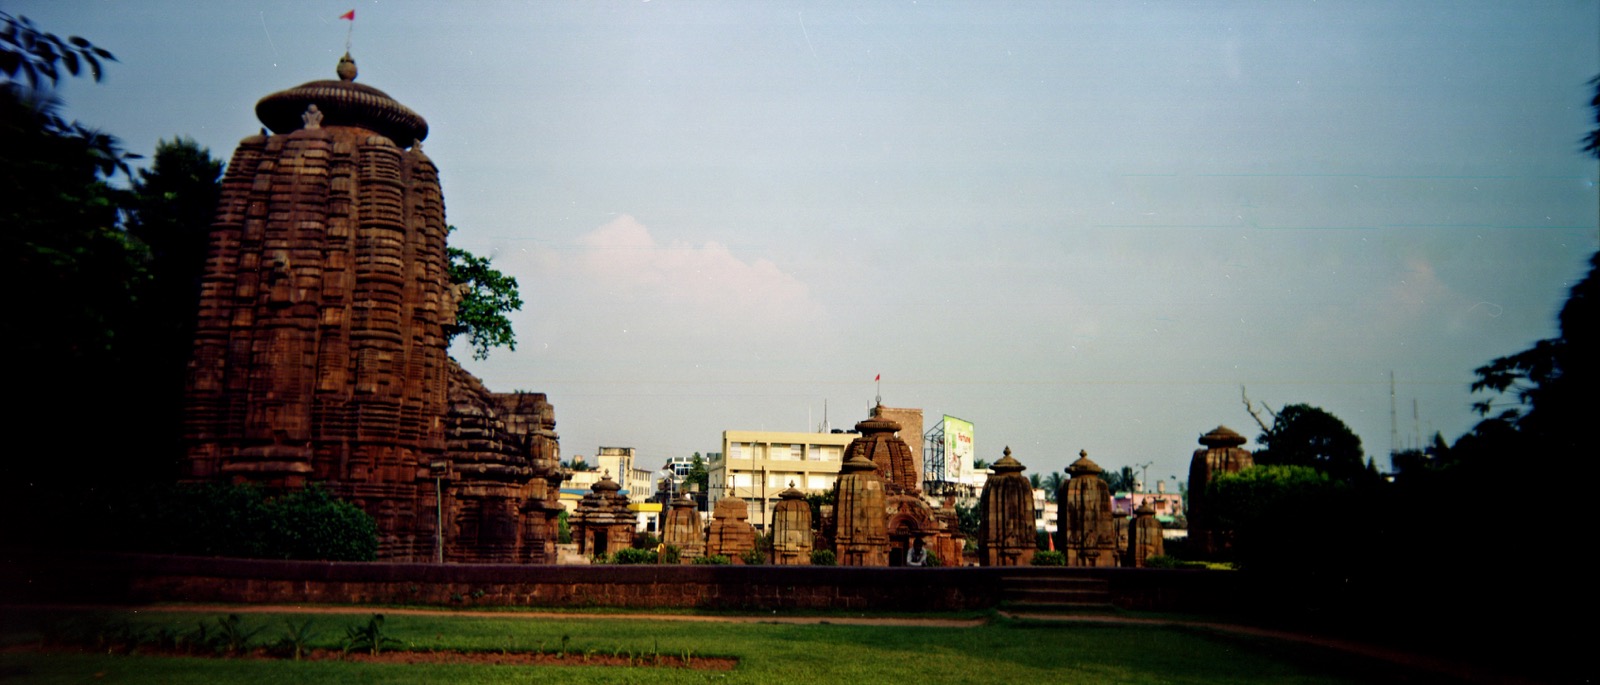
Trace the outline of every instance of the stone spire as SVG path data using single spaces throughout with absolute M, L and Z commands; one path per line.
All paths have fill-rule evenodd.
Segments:
M 1216 528 L 1205 494 L 1209 483 L 1219 475 L 1225 473 L 1236 473 L 1254 465 L 1252 453 L 1242 448 L 1247 439 L 1225 426 L 1219 426 L 1200 437 L 1198 441 L 1204 447 L 1193 452 L 1190 464 L 1187 500 L 1185 504 L 1190 534 L 1189 541 L 1197 549 L 1209 555 L 1231 546 L 1231 533 Z
M 850 443 L 845 452 L 844 458 L 848 461 L 852 456 L 859 455 L 875 464 L 891 494 L 908 493 L 920 493 L 915 457 L 909 445 L 895 434 L 902 428 L 900 424 L 884 416 L 884 408 L 881 402 L 874 406 L 871 416 L 857 423 L 854 427 L 861 435 Z
M 1060 508 L 1057 548 L 1067 556 L 1067 566 L 1118 566 L 1117 539 L 1112 514 L 1109 486 L 1098 476 L 1104 470 L 1087 457 L 1086 451 L 1080 451 L 1079 458 L 1066 469 L 1071 477 L 1059 489 L 1057 499 Z
M 338 80 L 323 80 L 313 81 L 262 98 L 256 105 L 256 115 L 272 132 L 282 134 L 290 133 L 305 127 L 304 115 L 313 105 L 321 115 L 320 122 L 321 127 L 341 126 L 367 129 L 387 138 L 393 143 L 404 148 L 427 137 L 429 128 L 423 117 L 378 89 L 355 82 L 357 71 L 355 61 L 346 53 L 340 60 L 336 69 Z
M 979 502 L 980 520 L 978 550 L 980 564 L 987 566 L 1024 566 L 1029 565 L 1037 548 L 1036 527 L 1032 484 L 1021 474 L 1026 468 L 1013 457 L 1010 448 L 1006 447 L 1001 458 L 990 467 L 995 473 L 987 481 Z

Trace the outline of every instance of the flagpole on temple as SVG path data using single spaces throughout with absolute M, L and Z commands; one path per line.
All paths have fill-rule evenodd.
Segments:
M 347 32 L 346 48 L 345 52 L 347 55 L 351 52 L 353 33 L 353 29 L 355 17 L 355 10 L 353 9 L 338 17 L 342 20 L 346 20 L 350 22 Z

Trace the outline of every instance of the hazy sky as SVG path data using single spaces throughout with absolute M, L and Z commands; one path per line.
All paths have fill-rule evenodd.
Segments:
M 1254 437 L 1239 389 L 1275 408 L 1293 402 L 1322 406 L 1347 422 L 1384 467 L 1391 444 L 1390 371 L 1396 377 L 1401 443 L 1439 431 L 1451 440 L 1474 424 L 1468 387 L 1474 367 L 1555 334 L 1554 315 L 1597 244 L 1597 161 L 1578 154 L 1579 138 L 1593 126 L 1588 81 L 1600 73 L 1600 3 L 1590 2 L 1156 2 L 1152 3 L 770 2 L 37 2 L 0 2 L 58 35 L 81 34 L 119 56 L 102 85 L 79 79 L 62 87 L 70 115 L 121 137 L 130 150 L 149 155 L 159 138 L 191 135 L 222 159 L 259 127 L 252 108 L 263 95 L 332 75 L 355 7 L 353 50 L 364 83 L 382 89 L 429 120 L 428 155 L 440 166 L 453 241 L 519 279 L 527 305 L 515 318 L 519 349 L 464 364 L 495 389 L 546 391 L 555 405 L 564 455 L 593 454 L 597 445 L 637 447 L 651 469 L 675 455 L 718 450 L 723 429 L 809 430 L 821 422 L 825 400 L 835 428 L 863 419 L 881 373 L 883 402 L 973 421 L 977 455 L 994 461 L 1007 444 L 1032 473 L 1064 468 L 1081 448 L 1106 469 L 1149 463 L 1150 480 L 1185 474 L 1197 436 L 1221 423 Z

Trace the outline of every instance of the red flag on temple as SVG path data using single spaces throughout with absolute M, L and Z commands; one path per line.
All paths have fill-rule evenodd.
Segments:
M 875 376 L 875 381 L 881 381 L 881 374 L 879 374 Z
M 353 21 L 355 17 L 355 10 L 352 9 L 339 17 L 340 19 Z

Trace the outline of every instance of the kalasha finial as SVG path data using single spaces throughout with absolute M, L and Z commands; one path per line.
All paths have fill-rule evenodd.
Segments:
M 336 73 L 341 80 L 347 82 L 355 80 L 357 73 L 356 63 L 347 51 L 340 59 L 336 68 Z

